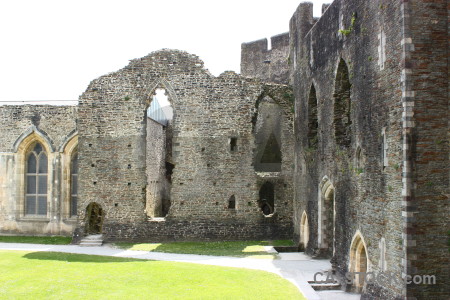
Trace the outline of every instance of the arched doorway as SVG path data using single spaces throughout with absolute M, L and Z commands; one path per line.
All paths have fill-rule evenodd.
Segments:
M 366 246 L 363 238 L 358 231 L 353 238 L 352 243 L 350 249 L 350 256 L 349 269 L 351 273 L 355 274 L 354 279 L 353 287 L 356 292 L 361 292 L 363 288 L 364 284 L 364 274 L 366 274 L 368 270 L 368 258 Z M 362 275 L 357 274 L 361 271 Z
M 100 205 L 94 202 L 92 202 L 87 206 L 86 211 L 86 233 L 89 234 L 100 234 L 102 230 L 103 216 L 103 211 Z
M 334 255 L 335 231 L 335 190 L 333 185 L 326 175 L 319 186 L 318 221 L 318 242 L 319 248 L 323 250 L 326 256 L 330 256 Z

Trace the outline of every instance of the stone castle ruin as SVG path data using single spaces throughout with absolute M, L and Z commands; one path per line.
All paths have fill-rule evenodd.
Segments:
M 312 3 L 302 2 L 290 20 L 290 31 L 271 38 L 272 49 L 268 50 L 266 39 L 242 44 L 241 75 L 227 71 L 217 77 L 211 75 L 197 56 L 181 51 L 164 49 L 131 61 L 127 67 L 93 80 L 75 106 L 11 105 L 0 107 L 0 234 L 71 235 L 77 243 L 87 234 L 101 233 L 108 241 L 220 240 L 293 238 L 307 254 L 331 259 L 334 272 L 343 279 L 347 272 L 392 273 L 404 278 L 422 275 L 435 276 L 435 284 L 397 281 L 344 284 L 345 289 L 362 292 L 365 299 L 443 299 L 449 295 L 449 142 L 448 51 L 448 1 L 397 0 L 391 1 L 336 0 L 330 5 L 324 5 L 321 19 L 312 18 Z

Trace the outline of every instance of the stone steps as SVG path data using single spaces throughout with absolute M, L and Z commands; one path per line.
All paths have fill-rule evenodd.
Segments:
M 341 284 L 338 282 L 337 281 L 333 282 L 319 283 L 321 282 L 308 281 L 308 282 L 313 289 L 317 291 L 332 290 L 341 290 Z
M 80 243 L 79 245 L 82 246 L 91 247 L 98 246 L 102 246 L 103 242 L 103 235 L 99 234 L 95 235 L 89 235 L 83 238 Z

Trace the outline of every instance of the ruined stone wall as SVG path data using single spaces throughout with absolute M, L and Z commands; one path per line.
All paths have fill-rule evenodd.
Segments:
M 271 50 L 268 49 L 268 43 L 267 39 L 263 39 L 251 42 L 241 44 L 241 74 L 244 76 L 258 78 L 266 82 L 281 83 L 286 85 L 289 81 L 289 67 L 288 63 L 289 45 L 289 33 L 285 33 L 271 37 Z
M 299 234 L 302 212 L 307 211 L 310 235 L 306 253 L 333 256 L 333 264 L 341 275 L 350 270 L 350 249 L 353 237 L 359 232 L 365 242 L 369 264 L 368 270 L 380 272 L 380 242 L 384 238 L 386 242 L 386 268 L 400 278 L 402 272 L 403 240 L 402 205 L 402 144 L 401 67 L 402 57 L 401 44 L 402 38 L 400 1 L 377 1 L 335 0 L 315 24 L 312 15 L 312 3 L 301 3 L 290 22 L 291 48 L 290 56 L 292 77 L 296 101 L 295 116 L 296 155 L 294 224 L 297 238 Z M 402 283 L 382 285 L 367 285 L 362 293 L 385 299 L 400 297 L 403 291 Z M 315 89 L 317 100 L 317 146 L 308 139 L 309 121 L 308 102 L 313 85 Z M 349 79 L 349 114 L 345 121 L 335 118 L 339 108 L 334 104 L 346 94 L 338 85 L 343 76 Z M 324 201 L 321 208 L 319 204 L 325 186 L 333 186 L 334 204 Z M 319 241 L 319 215 L 322 210 L 329 210 L 321 218 L 321 227 L 327 229 L 324 233 L 330 239 L 321 245 Z M 346 138 L 338 142 L 335 131 L 337 122 L 345 122 Z M 387 161 L 381 158 L 383 135 L 384 130 L 386 135 Z M 380 43 L 382 30 L 386 38 Z M 343 68 L 349 70 L 344 76 Z
M 122 70 L 104 76 L 92 82 L 81 98 L 79 108 L 80 152 L 84 154 L 80 159 L 80 185 L 79 228 L 75 236 L 81 235 L 84 227 L 84 211 L 89 203 L 96 202 L 102 206 L 105 212 L 103 229 L 108 239 L 232 239 L 274 237 L 288 237 L 291 231 L 290 211 L 292 204 L 288 186 L 290 173 L 285 172 L 277 175 L 287 186 L 279 194 L 286 194 L 279 202 L 282 207 L 277 214 L 270 217 L 264 216 L 257 205 L 259 187 L 253 165 L 254 136 L 252 130 L 257 100 L 266 90 L 274 92 L 274 100 L 289 106 L 284 96 L 290 89 L 284 86 L 271 88 L 228 71 L 218 77 L 213 77 L 203 67 L 203 62 L 193 55 L 173 50 L 160 50 L 143 58 L 134 60 Z M 164 221 L 148 221 L 144 212 L 147 182 L 145 157 L 146 147 L 145 111 L 156 88 L 165 88 L 174 111 L 172 147 L 172 161 L 175 166 L 172 177 L 171 202 L 170 211 Z M 236 199 L 236 209 L 228 209 L 228 201 L 233 194 Z M 230 138 L 236 138 L 236 149 L 230 150 Z M 286 164 L 292 172 L 292 161 L 287 153 Z M 293 144 L 287 138 L 285 145 L 292 148 Z
M 67 145 L 76 137 L 76 120 L 77 110 L 74 106 L 22 105 L 16 106 L 0 106 L 0 234 L 61 234 L 70 235 L 76 222 L 76 218 L 71 218 L 69 214 L 68 195 L 68 188 L 70 179 L 66 176 L 66 169 L 70 154 L 67 149 Z M 48 163 L 47 215 L 38 217 L 26 215 L 24 207 L 25 181 L 25 160 L 28 149 L 23 145 L 38 140 L 42 143 L 47 153 Z
M 404 105 L 410 107 L 403 116 L 407 127 L 405 142 L 410 146 L 412 162 L 409 168 L 403 169 L 414 179 L 409 198 L 405 198 L 405 206 L 403 214 L 405 225 L 405 238 L 409 241 L 405 247 L 408 265 L 404 272 L 413 275 L 417 274 L 436 275 L 436 285 L 410 285 L 406 296 L 418 299 L 444 299 L 450 295 L 449 283 L 450 275 L 449 235 L 450 231 L 449 219 L 450 211 L 449 198 L 450 194 L 449 131 L 449 95 L 448 91 L 449 77 L 448 63 L 449 57 L 448 47 L 449 41 L 449 1 L 424 1 L 414 0 L 405 4 L 405 27 L 410 30 L 405 32 L 405 78 L 406 92 L 403 99 Z

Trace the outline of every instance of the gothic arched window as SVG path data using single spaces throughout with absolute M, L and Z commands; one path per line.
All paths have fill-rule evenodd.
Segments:
M 77 214 L 77 208 L 78 180 L 78 154 L 76 153 L 72 156 L 70 169 L 71 175 L 70 181 L 71 189 L 70 187 L 71 192 L 70 197 L 70 216 L 76 216 Z
M 40 143 L 36 143 L 32 149 L 28 154 L 26 168 L 26 194 L 25 211 L 26 215 L 32 215 L 47 216 L 47 192 L 48 170 L 48 161 L 46 152 Z

